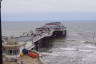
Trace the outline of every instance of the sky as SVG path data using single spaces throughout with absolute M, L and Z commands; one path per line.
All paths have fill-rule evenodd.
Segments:
M 58 20 L 62 21 L 83 20 L 96 20 L 96 0 L 2 0 L 1 5 L 1 20 L 4 21 L 50 21 L 48 20 L 53 21 Z

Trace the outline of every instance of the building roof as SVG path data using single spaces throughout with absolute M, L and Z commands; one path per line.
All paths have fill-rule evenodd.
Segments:
M 18 44 L 15 38 L 16 37 L 9 37 L 6 42 L 7 42 L 8 45 L 14 45 Z
M 8 37 L 8 39 L 3 42 L 2 45 L 6 47 L 17 47 L 22 45 L 24 44 L 20 44 L 17 42 L 15 37 Z
M 47 25 L 58 25 L 62 23 L 60 22 L 52 22 L 50 23 L 45 24 Z

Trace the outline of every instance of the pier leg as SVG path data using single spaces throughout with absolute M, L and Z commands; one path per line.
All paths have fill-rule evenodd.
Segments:
M 52 36 L 55 38 L 62 37 L 66 37 L 66 30 L 64 31 L 54 31 Z
M 36 51 L 44 51 L 47 48 L 51 47 L 52 45 L 51 45 L 52 44 L 51 42 L 52 42 L 52 38 L 51 37 L 45 37 L 39 40 L 39 41 L 35 42 L 35 49 Z M 51 44 L 50 44 L 51 43 Z
M 38 44 L 39 46 L 38 42 L 39 41 L 35 42 L 35 50 L 38 51 L 38 46 L 39 48 Z

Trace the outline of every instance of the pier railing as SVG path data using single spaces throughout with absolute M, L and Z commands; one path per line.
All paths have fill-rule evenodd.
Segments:
M 52 35 L 54 31 L 55 30 L 49 30 L 51 31 L 47 31 L 40 34 L 34 34 L 30 36 L 26 36 L 16 37 L 16 40 L 19 42 L 27 43 L 26 44 L 25 48 L 29 49 L 29 50 L 33 48 L 34 46 L 34 42 L 36 42 L 41 39 L 45 37 L 52 36 Z M 35 36 L 34 37 L 34 35 L 35 35 Z

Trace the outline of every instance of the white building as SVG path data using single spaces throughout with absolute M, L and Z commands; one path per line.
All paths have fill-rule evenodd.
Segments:
M 6 57 L 7 60 L 12 61 L 14 59 L 18 58 L 19 57 L 21 52 L 22 52 L 21 48 L 23 48 L 25 44 L 25 43 L 20 44 L 17 42 L 16 41 L 14 37 L 10 37 L 12 38 L 9 38 L 5 41 L 2 42 L 2 45 L 3 57 Z

